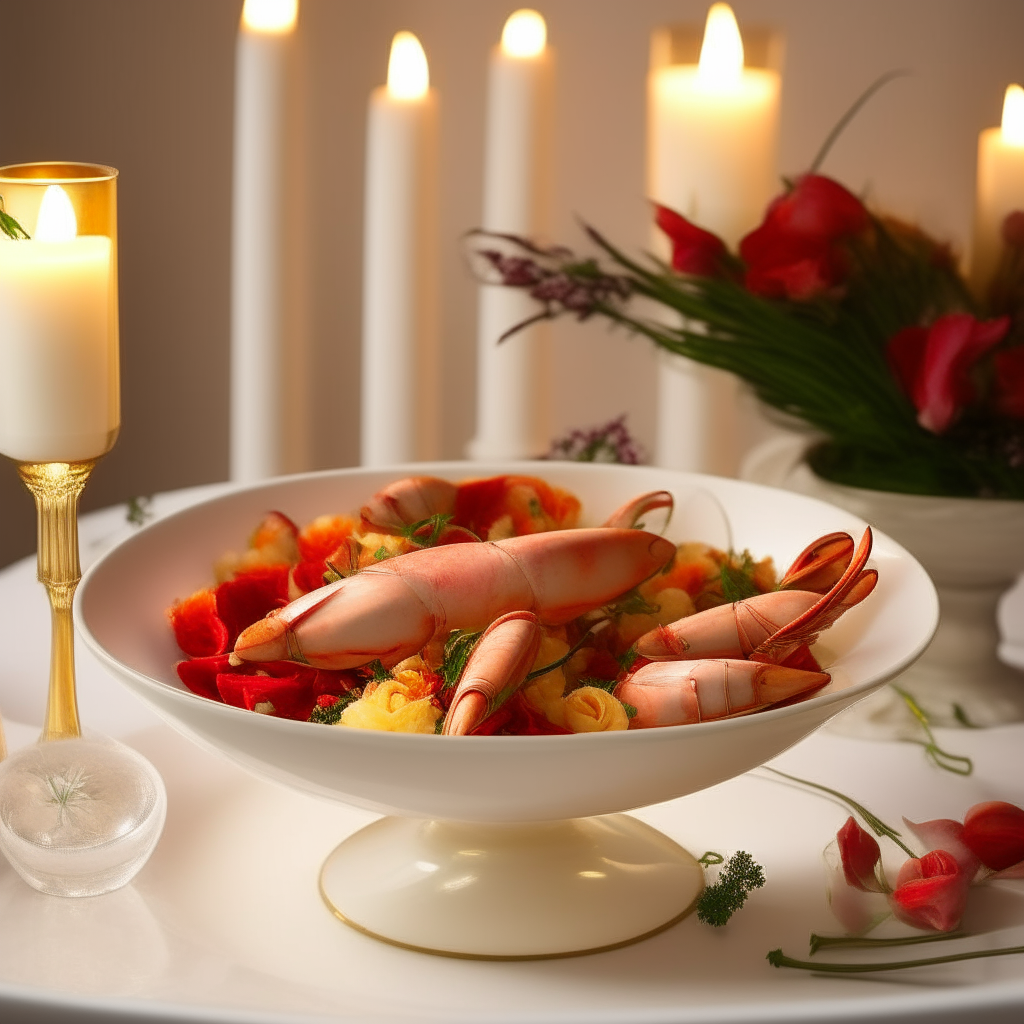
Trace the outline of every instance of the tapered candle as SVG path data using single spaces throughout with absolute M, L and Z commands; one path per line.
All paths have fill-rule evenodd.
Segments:
M 291 87 L 294 36 L 298 13 L 298 0 L 245 0 L 237 43 L 236 68 L 232 248 L 230 472 L 233 481 L 254 481 L 303 467 L 295 464 L 303 413 L 293 377 L 298 369 L 289 316 L 287 293 L 288 267 L 287 218 L 295 213 L 287 173 L 289 162 L 289 95 Z
M 553 55 L 547 43 L 545 20 L 536 11 L 523 9 L 512 14 L 506 22 L 500 43 L 490 58 L 486 134 L 483 225 L 486 230 L 532 237 L 544 234 L 551 107 L 553 99 Z M 508 328 L 535 315 L 535 305 L 524 292 L 495 285 L 482 285 L 479 290 L 476 436 L 469 446 L 470 457 L 479 460 L 531 458 L 545 451 L 550 440 L 546 414 L 544 341 L 546 326 L 534 325 L 500 346 L 497 341 Z
M 770 199 L 778 190 L 776 163 L 780 77 L 775 69 L 744 67 L 743 41 L 729 5 L 717 2 L 709 9 L 699 63 L 652 67 L 648 82 L 648 193 L 650 198 L 673 209 L 723 238 L 731 247 L 758 224 Z M 737 392 L 734 380 L 722 372 L 697 367 L 679 357 L 665 355 L 660 360 L 656 463 L 665 467 L 732 474 L 737 464 L 736 408 Z
M 438 454 L 436 295 L 437 234 L 436 205 L 437 96 L 429 84 L 429 67 L 420 41 L 410 32 L 398 32 L 392 43 L 386 86 L 374 90 L 369 102 L 365 192 L 361 441 L 362 465 L 375 466 L 432 458 Z
M 79 235 L 74 208 L 64 188 L 54 183 L 45 190 L 30 240 L 9 240 L 0 234 L 0 453 L 21 462 L 75 462 L 98 458 L 112 447 L 119 427 L 118 341 L 116 295 L 111 238 L 104 235 Z
M 1003 222 L 1009 212 L 1024 209 L 1024 87 L 1014 84 L 1006 88 L 1001 125 L 980 132 L 978 148 L 976 200 L 971 271 L 971 283 L 979 296 L 983 295 L 994 275 L 1003 246 L 1001 231 Z

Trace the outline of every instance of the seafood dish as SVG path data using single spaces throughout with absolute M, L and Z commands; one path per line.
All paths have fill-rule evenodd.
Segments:
M 195 694 L 256 713 L 332 726 L 449 735 L 562 734 L 684 725 L 751 713 L 811 696 L 831 680 L 811 650 L 819 634 L 873 591 L 878 573 L 866 567 L 873 539 L 868 529 L 857 543 L 848 533 L 830 533 L 811 542 L 779 579 L 771 558 L 715 549 L 694 539 L 677 545 L 647 527 L 670 516 L 674 500 L 667 490 L 642 494 L 615 511 L 600 527 L 579 527 L 580 503 L 573 495 L 532 476 L 505 475 L 456 483 L 436 477 L 409 477 L 385 486 L 354 514 L 325 514 L 300 528 L 279 510 L 267 513 L 242 552 L 228 552 L 212 566 L 216 583 L 172 604 L 167 615 L 185 659 L 176 666 L 180 680 Z

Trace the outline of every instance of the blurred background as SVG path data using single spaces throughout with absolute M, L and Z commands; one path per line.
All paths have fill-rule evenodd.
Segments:
M 227 476 L 230 225 L 235 40 L 243 0 L 0 0 L 4 57 L 0 64 L 0 164 L 47 159 L 102 162 L 120 168 L 120 274 L 123 425 L 118 446 L 99 465 L 82 499 L 85 510 Z M 295 206 L 307 244 L 305 295 L 311 351 L 310 394 L 313 434 L 311 470 L 358 463 L 362 208 L 367 98 L 384 81 L 391 36 L 408 28 L 423 41 L 441 110 L 440 179 L 443 456 L 461 459 L 475 425 L 476 286 L 462 258 L 461 235 L 480 221 L 487 56 L 515 4 L 496 0 L 300 0 L 302 144 L 294 155 L 304 194 Z M 970 233 L 978 131 L 999 123 L 1005 85 L 1024 80 L 1024 2 L 1011 0 L 734 0 L 739 26 L 768 26 L 785 34 L 779 171 L 789 175 L 805 169 L 830 128 L 861 91 L 882 72 L 904 67 L 914 73 L 887 86 L 844 133 L 823 169 L 874 204 L 920 224 L 963 251 Z M 546 0 L 536 5 L 545 17 L 557 63 L 552 239 L 583 248 L 580 219 L 595 225 L 628 249 L 649 245 L 649 211 L 644 194 L 645 83 L 651 31 L 665 23 L 704 23 L 705 0 Z M 553 332 L 551 418 L 555 431 L 595 425 L 627 412 L 629 427 L 650 452 L 654 427 L 655 358 L 650 345 L 597 324 L 559 322 Z M 34 550 L 34 511 L 11 463 L 0 464 L 0 566 Z

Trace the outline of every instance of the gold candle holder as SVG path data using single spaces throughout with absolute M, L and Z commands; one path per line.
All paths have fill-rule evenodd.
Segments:
M 50 684 L 43 739 L 79 737 L 71 605 L 80 574 L 77 529 L 77 502 L 95 462 L 112 447 L 120 427 L 116 248 L 116 170 L 98 165 L 46 162 L 0 168 L 0 195 L 11 241 L 0 241 L 0 452 L 18 462 L 18 472 L 36 501 L 38 524 L 38 578 L 46 587 L 52 613 Z
M 94 164 L 36 163 L 0 168 L 0 229 L 8 238 L 0 240 L 0 453 L 16 461 L 19 475 L 35 499 L 38 524 L 38 578 L 46 588 L 51 608 L 51 652 L 47 708 L 41 740 L 48 741 L 16 752 L 0 765 L 0 846 L 21 876 L 39 891 L 67 896 L 96 895 L 124 885 L 144 865 L 162 830 L 167 800 L 162 781 L 152 765 L 132 750 L 105 738 L 82 738 L 77 706 L 72 602 L 80 577 L 77 519 L 78 499 L 97 460 L 113 447 L 120 424 L 116 230 L 116 170 Z

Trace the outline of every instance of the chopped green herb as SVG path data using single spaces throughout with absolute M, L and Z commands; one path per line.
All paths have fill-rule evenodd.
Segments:
M 372 662 L 368 666 L 371 671 L 371 677 L 373 681 L 383 681 L 393 679 L 394 677 L 392 672 L 385 668 L 380 660 L 377 659 Z
M 389 557 L 389 553 L 387 549 L 383 544 L 374 553 L 373 557 L 377 560 L 384 560 Z
M 607 612 L 614 617 L 627 614 L 657 614 L 660 610 L 660 606 L 650 603 L 639 593 L 638 589 L 634 588 L 626 593 L 615 602 L 607 607 Z
M 697 862 L 706 866 L 719 865 L 724 863 L 725 859 L 723 855 L 714 851 L 707 851 Z
M 340 719 L 345 709 L 362 695 L 362 689 L 356 688 L 344 695 L 336 697 L 331 703 L 320 697 L 317 703 L 313 708 L 308 721 L 314 723 L 329 725 L 336 725 Z M 320 700 L 326 701 L 321 705 Z
M 529 514 L 534 518 L 539 518 L 544 514 L 540 503 L 537 498 L 531 498 L 528 504 Z
M 626 713 L 628 719 L 633 719 L 638 713 L 638 709 L 630 703 L 624 701 L 620 701 Z

